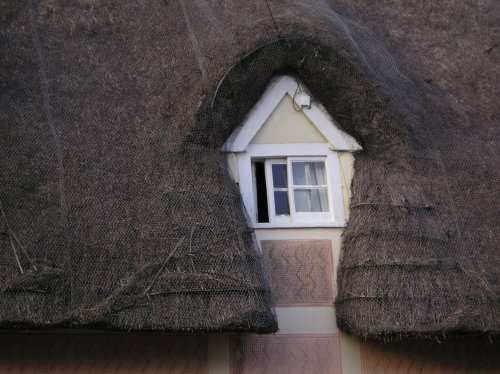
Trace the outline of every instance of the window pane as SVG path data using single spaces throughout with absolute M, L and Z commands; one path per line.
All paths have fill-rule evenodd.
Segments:
M 325 163 L 322 161 L 318 161 L 314 162 L 292 162 L 292 166 L 293 182 L 294 185 L 310 185 L 308 186 L 324 185 L 326 184 L 325 167 Z
M 319 188 L 321 189 L 312 190 L 311 193 L 311 211 L 314 212 L 325 212 L 329 211 L 328 202 L 328 196 L 326 188 Z
M 276 215 L 289 215 L 290 211 L 289 212 L 288 192 L 286 191 L 275 191 L 274 194 L 275 207 L 275 211 Z
M 294 190 L 294 194 L 295 210 L 298 212 L 325 212 L 329 211 L 328 204 L 328 197 L 326 188 L 320 188 L 318 189 L 298 189 Z
M 309 190 L 295 190 L 294 193 L 295 211 L 300 212 L 310 212 L 310 205 Z
M 310 162 L 309 165 L 310 185 L 322 185 L 326 184 L 325 171 L 325 166 L 324 162 Z
M 287 186 L 287 179 L 286 164 L 272 164 L 273 184 L 274 188 L 286 188 Z
M 296 185 L 307 185 L 305 168 L 307 163 L 303 162 L 292 162 L 292 166 L 293 184 Z

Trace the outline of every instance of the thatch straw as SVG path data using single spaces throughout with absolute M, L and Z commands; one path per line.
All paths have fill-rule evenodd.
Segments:
M 92 325 L 128 329 L 161 329 L 175 331 L 247 330 L 268 332 L 276 329 L 264 273 L 243 213 L 237 186 L 231 181 L 219 148 L 252 107 L 274 75 L 286 73 L 298 76 L 340 125 L 364 146 L 356 158 L 350 221 L 346 230 L 338 282 L 337 317 L 341 328 L 361 336 L 418 335 L 458 332 L 491 333 L 499 331 L 498 275 L 498 152 L 492 152 L 499 136 L 492 123 L 464 111 L 441 91 L 405 72 L 367 26 L 386 21 L 382 13 L 370 19 L 371 1 L 358 7 L 367 24 L 357 22 L 357 9 L 346 3 L 352 18 L 341 16 L 326 1 L 272 2 L 273 22 L 263 2 L 230 2 L 209 12 L 197 2 L 167 2 L 159 7 L 139 3 L 76 1 L 69 5 L 61 1 L 28 2 L 28 7 L 18 1 L 5 7 L 0 35 L 5 52 L 0 72 L 3 86 L 0 116 L 0 197 L 9 227 L 3 236 L 0 257 L 0 320 L 2 325 L 25 324 L 37 326 Z M 404 43 L 396 53 L 405 55 Z

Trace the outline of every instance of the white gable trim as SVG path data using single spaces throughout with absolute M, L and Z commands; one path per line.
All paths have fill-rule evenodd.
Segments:
M 251 141 L 286 94 L 293 98 L 297 89 L 297 80 L 288 76 L 282 76 L 274 78 L 260 99 L 254 106 L 243 123 L 235 129 L 222 148 L 222 151 L 229 152 L 244 152 Z M 361 146 L 350 136 L 339 129 L 335 122 L 321 105 L 313 100 L 310 108 L 303 108 L 302 111 L 324 137 L 332 148 L 339 151 L 348 151 L 352 152 L 361 150 Z M 302 93 L 307 91 L 301 83 Z

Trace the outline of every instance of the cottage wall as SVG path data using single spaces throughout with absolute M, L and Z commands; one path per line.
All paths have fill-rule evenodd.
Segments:
M 138 372 L 176 374 L 236 374 L 247 372 L 254 374 L 269 373 L 280 373 L 293 374 L 298 371 L 260 371 L 260 368 L 243 371 L 236 367 L 231 372 L 230 353 L 231 334 L 177 336 L 156 334 L 111 333 L 82 331 L 65 332 L 1 333 L 0 338 L 0 373 L 134 373 Z M 487 340 L 479 341 L 465 340 L 444 342 L 424 341 L 385 344 L 375 343 L 361 343 L 361 362 L 356 366 L 352 365 L 360 358 L 358 347 L 359 343 L 353 338 L 341 336 L 341 371 L 335 368 L 327 373 L 399 374 L 418 373 L 453 374 L 475 374 L 498 373 L 499 362 L 497 348 Z M 318 373 L 305 367 L 304 373 Z

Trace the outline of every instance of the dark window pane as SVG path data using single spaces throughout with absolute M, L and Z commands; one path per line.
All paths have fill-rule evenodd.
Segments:
M 269 223 L 267 192 L 265 174 L 264 162 L 255 162 L 255 175 L 256 187 L 257 209 L 257 222 L 262 223 Z
M 286 188 L 287 186 L 287 181 L 286 164 L 272 164 L 273 184 L 274 188 Z
M 289 211 L 288 192 L 286 191 L 275 191 L 274 193 L 275 207 L 275 211 L 276 215 L 289 215 Z

